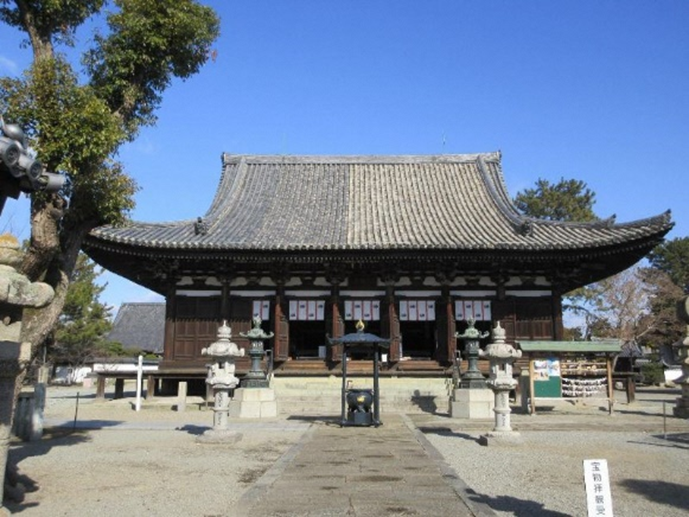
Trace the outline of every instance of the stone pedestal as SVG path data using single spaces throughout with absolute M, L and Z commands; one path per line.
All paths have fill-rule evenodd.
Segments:
M 683 390 L 683 395 L 677 398 L 673 410 L 673 415 L 679 418 L 689 418 L 689 390 Z
M 270 388 L 237 388 L 234 397 L 230 404 L 229 414 L 231 418 L 259 419 L 268 418 L 276 418 L 278 414 L 278 407 L 274 389 Z
M 455 389 L 449 403 L 449 413 L 452 418 L 479 419 L 489 419 L 493 417 L 494 397 L 493 392 L 489 389 L 485 388 L 481 389 L 460 389 Z

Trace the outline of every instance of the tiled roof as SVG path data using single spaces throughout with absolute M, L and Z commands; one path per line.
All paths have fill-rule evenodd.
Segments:
M 113 327 L 108 336 L 108 340 L 121 343 L 125 349 L 138 349 L 157 354 L 162 354 L 164 346 L 165 314 L 165 303 L 123 303 L 120 308 L 113 323 Z
M 616 224 L 611 220 L 594 223 L 564 223 L 531 219 L 521 216 L 513 206 L 503 180 L 499 153 L 423 156 L 269 156 L 223 155 L 223 174 L 212 205 L 202 219 L 167 223 L 135 223 L 119 228 L 105 226 L 94 229 L 89 239 L 90 245 L 119 243 L 162 250 L 235 251 L 362 250 L 560 250 L 599 248 L 664 235 L 672 226 L 669 213 L 625 224 Z

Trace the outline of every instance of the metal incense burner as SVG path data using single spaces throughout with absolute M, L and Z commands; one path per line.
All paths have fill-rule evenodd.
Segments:
M 369 333 L 364 333 L 364 323 L 359 321 L 356 327 L 358 332 L 347 334 L 338 338 L 328 338 L 329 346 L 342 345 L 342 381 L 341 404 L 341 426 L 381 426 L 380 415 L 379 370 L 380 350 L 389 348 L 391 341 Z M 371 350 L 373 363 L 373 389 L 356 389 L 348 388 L 347 371 L 347 364 L 348 354 L 353 350 Z

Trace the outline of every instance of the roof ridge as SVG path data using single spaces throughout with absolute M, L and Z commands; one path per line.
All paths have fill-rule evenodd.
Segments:
M 489 171 L 484 160 L 480 157 L 477 161 L 478 169 L 483 177 L 490 196 L 496 203 L 497 207 L 510 222 L 517 233 L 521 235 L 530 235 L 531 229 L 523 215 L 519 213 L 511 202 L 501 170 L 494 174 Z M 500 165 L 500 159 L 496 164 Z
M 579 221 L 562 221 L 543 219 L 526 216 L 522 216 L 527 222 L 547 226 L 560 226 L 578 228 L 624 228 L 642 226 L 648 226 L 673 227 L 675 223 L 671 221 L 671 210 L 668 209 L 663 213 L 631 221 L 626 221 L 622 223 L 616 223 L 616 215 L 614 214 L 607 218 L 587 222 Z
M 376 154 L 366 155 L 335 155 L 331 154 L 317 155 L 306 154 L 302 155 L 282 154 L 235 154 L 223 153 L 222 157 L 224 170 L 227 165 L 235 164 L 242 161 L 253 163 L 278 163 L 282 164 L 289 163 L 343 163 L 425 163 L 429 162 L 444 163 L 468 163 L 477 161 L 481 157 L 488 161 L 500 161 L 501 152 L 497 151 L 492 152 L 452 154 L 423 154 L 389 155 Z

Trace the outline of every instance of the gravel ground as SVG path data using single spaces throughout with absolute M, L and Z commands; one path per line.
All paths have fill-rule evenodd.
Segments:
M 507 449 L 503 447 L 481 446 L 476 442 L 478 434 L 442 433 L 425 435 L 475 493 L 471 498 L 489 505 L 500 516 L 583 516 L 587 514 L 582 462 L 586 459 L 607 459 L 613 503 L 614 515 L 620 517 L 662 517 L 686 516 L 689 512 L 689 442 L 674 442 L 642 433 L 629 432 L 589 433 L 558 431 L 531 431 L 523 433 L 524 445 Z
M 88 430 L 81 427 L 55 430 L 40 442 L 24 443 L 16 441 L 11 446 L 10 459 L 18 463 L 20 474 L 36 487 L 27 493 L 22 504 L 6 504 L 13 514 L 50 517 L 84 515 L 121 516 L 232 516 L 232 505 L 308 430 L 308 424 L 301 422 L 246 423 L 235 426 L 242 439 L 236 444 L 205 444 L 197 442 L 196 437 L 212 424 L 212 411 L 195 409 L 193 404 L 183 414 L 170 410 L 169 405 L 134 411 L 130 399 L 95 403 L 92 393 L 81 397 L 77 408 L 75 388 L 50 388 L 46 408 L 46 423 L 72 422 L 76 412 L 80 427 L 88 423 Z
M 212 423 L 212 412 L 192 408 L 181 414 L 170 410 L 169 405 L 133 412 L 130 399 L 96 403 L 91 395 L 79 397 L 78 422 L 88 422 L 92 429 L 60 430 L 38 443 L 13 442 L 10 455 L 37 488 L 27 493 L 23 503 L 8 506 L 12 512 L 28 516 L 119 515 L 211 516 L 234 515 L 232 505 L 308 431 L 309 421 L 284 419 L 268 422 L 243 422 L 235 425 L 242 438 L 234 445 L 202 445 L 194 438 Z M 514 415 L 513 426 L 520 430 L 524 443 L 516 447 L 481 446 L 477 442 L 482 424 L 463 425 L 461 421 L 431 415 L 411 415 L 424 434 L 470 488 L 471 498 L 486 504 L 501 516 L 545 517 L 587 515 L 582 466 L 583 459 L 605 458 L 608 462 L 615 516 L 686 516 L 689 512 L 689 422 L 671 418 L 673 431 L 664 440 L 662 432 L 661 400 L 673 403 L 676 393 L 660 392 L 649 395 L 640 394 L 635 405 L 622 404 L 616 417 L 602 416 L 598 408 L 578 408 L 570 414 Z M 72 422 L 78 407 L 75 388 L 50 388 L 46 412 L 47 423 Z M 567 430 L 583 420 L 592 422 L 594 431 Z M 425 427 L 431 421 L 437 427 Z

